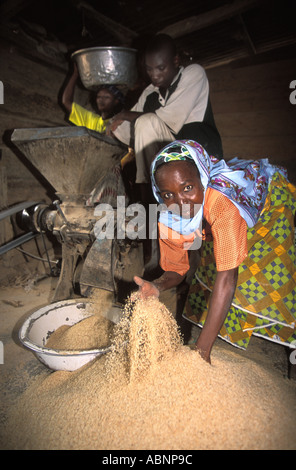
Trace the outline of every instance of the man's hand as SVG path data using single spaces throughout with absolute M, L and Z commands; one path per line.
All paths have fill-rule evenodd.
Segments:
M 110 120 L 106 127 L 106 135 L 111 136 L 112 136 L 112 134 L 117 128 L 124 120 L 120 113 L 119 113 L 116 115 L 111 119 Z
M 110 136 L 117 128 L 124 121 L 132 122 L 134 121 L 144 113 L 140 112 L 135 112 L 124 109 L 121 111 L 112 118 L 109 123 L 106 130 L 106 134 Z

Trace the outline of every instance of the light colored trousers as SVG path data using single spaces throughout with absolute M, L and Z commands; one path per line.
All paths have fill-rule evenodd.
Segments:
M 167 144 L 175 140 L 174 136 L 164 122 L 154 113 L 146 113 L 136 119 L 134 127 L 134 147 L 136 162 L 136 183 L 150 183 L 150 167 L 153 160 L 157 153 Z M 131 145 L 131 123 L 125 120 L 114 132 L 114 134 L 119 140 L 127 145 Z

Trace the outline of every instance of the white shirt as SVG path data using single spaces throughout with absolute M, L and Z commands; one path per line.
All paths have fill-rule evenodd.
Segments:
M 177 134 L 185 124 L 196 122 L 202 122 L 204 118 L 208 102 L 209 92 L 209 83 L 204 69 L 199 64 L 192 64 L 185 68 L 181 67 L 177 75 L 174 79 L 171 85 L 173 85 L 181 74 L 179 82 L 175 91 L 169 96 L 169 90 L 167 90 L 165 99 L 159 92 L 159 88 L 151 84 L 145 88 L 136 104 L 131 110 L 138 112 L 143 112 L 147 96 L 156 91 L 159 95 L 159 101 L 160 107 L 155 112 L 158 117 L 167 125 L 174 134 Z

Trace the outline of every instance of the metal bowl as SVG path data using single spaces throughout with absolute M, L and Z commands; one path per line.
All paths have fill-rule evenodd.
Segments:
M 22 326 L 19 332 L 19 338 L 22 344 L 33 352 L 40 361 L 49 368 L 53 370 L 63 370 L 72 371 L 77 369 L 94 359 L 109 352 L 112 347 L 106 347 L 88 350 L 57 350 L 46 347 L 46 343 L 51 333 L 62 325 L 67 325 L 71 326 L 93 314 L 90 308 L 91 304 L 85 299 L 73 299 L 54 303 L 41 308 L 28 317 Z M 114 306 L 105 312 L 101 312 L 105 317 L 115 324 L 119 321 L 121 314 L 121 310 L 118 306 Z
M 137 50 L 123 47 L 91 47 L 93 48 L 82 49 L 73 53 L 71 57 L 76 62 L 81 80 L 86 89 L 96 90 L 100 85 L 113 85 L 131 88 L 135 83 L 137 78 L 136 55 Z

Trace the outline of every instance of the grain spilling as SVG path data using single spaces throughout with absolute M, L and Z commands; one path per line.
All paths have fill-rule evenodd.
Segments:
M 120 369 L 125 369 L 128 375 L 128 381 L 141 380 L 151 367 L 174 351 L 178 349 L 182 343 L 176 322 L 169 310 L 157 299 L 152 297 L 146 300 L 139 299 L 135 302 L 128 300 L 123 310 L 123 314 L 120 323 L 114 327 L 112 349 L 107 358 L 106 371 L 110 376 Z
M 176 322 L 164 305 L 157 299 L 129 301 L 123 310 L 122 321 L 113 329 L 112 352 L 73 372 L 57 371 L 37 378 L 27 389 L 11 410 L 4 434 L 5 438 L 4 449 L 42 449 L 155 450 L 232 449 L 295 449 L 296 417 L 296 405 L 295 388 L 258 364 L 230 351 L 215 349 L 212 356 L 212 365 L 205 362 L 197 352 L 182 344 Z

